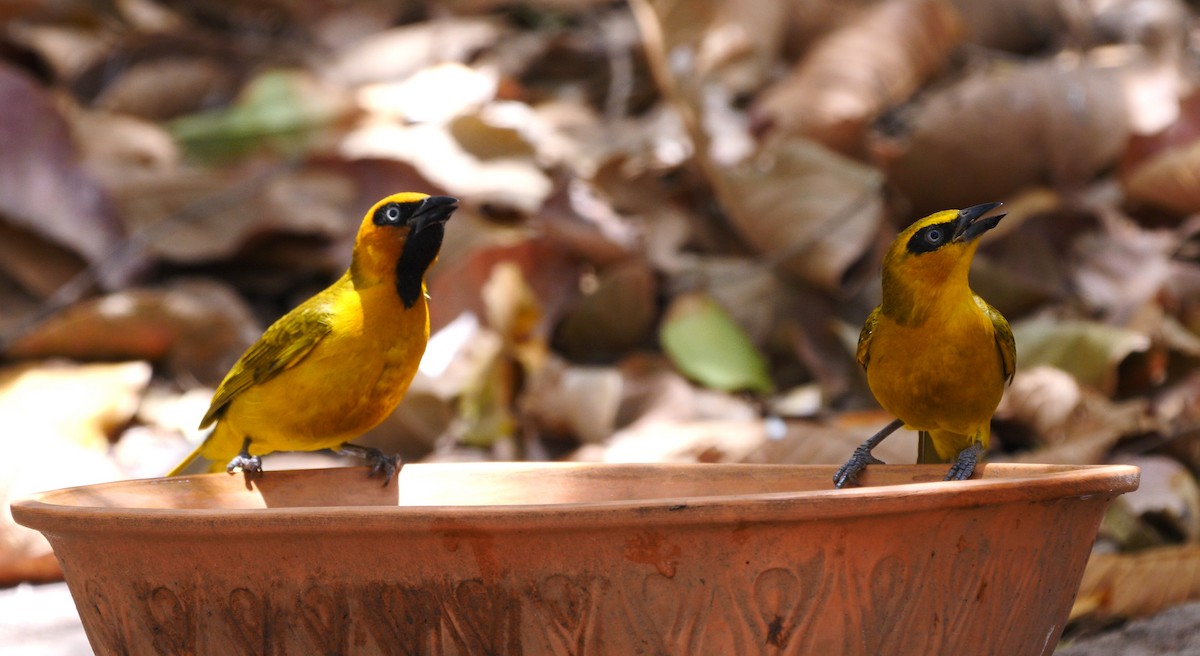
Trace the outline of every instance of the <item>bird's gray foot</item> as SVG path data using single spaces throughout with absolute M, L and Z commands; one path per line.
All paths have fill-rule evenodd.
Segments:
M 976 466 L 982 455 L 983 451 L 981 444 L 976 442 L 961 451 L 945 476 L 944 480 L 949 481 L 955 480 L 956 481 L 969 479 L 972 475 Z
M 226 468 L 227 473 L 232 474 L 239 470 L 249 476 L 257 475 L 261 475 L 263 472 L 261 460 L 259 456 L 249 454 L 249 446 L 251 442 L 251 438 L 245 438 L 241 449 L 235 457 L 231 459 Z
M 367 447 L 346 443 L 339 449 L 342 453 L 365 458 L 367 466 L 371 466 L 370 477 L 383 475 L 383 485 L 387 487 L 403 466 L 403 461 L 399 454 L 386 455 L 379 448 Z

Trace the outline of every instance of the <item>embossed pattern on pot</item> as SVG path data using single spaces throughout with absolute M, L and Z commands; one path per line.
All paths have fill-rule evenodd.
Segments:
M 1109 467 L 1103 481 L 1090 469 L 987 465 L 983 479 L 956 485 L 946 504 L 933 503 L 943 483 L 886 486 L 936 475 L 934 467 L 879 468 L 896 476 L 882 487 L 835 493 L 823 490 L 832 467 L 636 466 L 599 473 L 545 465 L 474 467 L 412 465 L 400 475 L 400 500 L 409 485 L 427 486 L 420 503 L 434 501 L 440 488 L 449 498 L 520 479 L 536 487 L 521 493 L 506 491 L 503 505 L 468 507 L 309 507 L 286 496 L 293 488 L 332 498 L 361 471 L 271 472 L 277 486 L 270 508 L 216 513 L 157 496 L 161 509 L 136 509 L 44 528 L 61 559 L 96 653 L 386 654 L 793 654 L 958 653 L 1048 654 L 1066 616 L 1106 500 L 1136 482 L 1135 469 Z M 161 494 L 200 494 L 219 506 L 212 484 L 232 495 L 256 494 L 228 476 L 199 477 Z M 640 479 L 643 493 L 671 495 L 623 502 L 611 495 Z M 106 495 L 103 489 L 75 497 L 95 507 Z M 532 499 L 553 497 L 562 503 L 523 505 Z M 231 498 L 228 504 L 245 509 L 251 502 Z M 23 522 L 37 508 L 17 508 Z M 733 488 L 733 496 L 702 496 Z M 109 495 L 129 500 L 129 488 Z

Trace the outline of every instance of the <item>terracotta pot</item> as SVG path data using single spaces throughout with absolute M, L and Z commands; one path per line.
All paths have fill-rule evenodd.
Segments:
M 62 565 L 94 650 L 101 654 L 810 654 L 1049 654 L 1061 633 L 1106 502 L 1138 485 L 1138 470 L 1130 466 L 1085 467 L 989 464 L 978 479 L 955 483 L 938 482 L 944 466 L 869 467 L 862 489 L 831 490 L 832 466 L 503 464 L 408 465 L 392 487 L 383 488 L 360 469 L 271 471 L 249 488 L 241 476 L 214 475 L 122 482 L 49 492 L 12 505 L 16 520 L 45 533 Z

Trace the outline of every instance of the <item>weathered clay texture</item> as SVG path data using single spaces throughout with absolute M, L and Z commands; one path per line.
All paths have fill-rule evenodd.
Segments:
M 248 488 L 242 477 L 221 474 L 116 483 L 47 493 L 13 505 L 16 519 L 47 534 L 62 565 L 93 647 L 98 654 L 756 654 L 1048 654 L 1058 641 L 1106 502 L 1137 486 L 1137 469 L 1129 466 L 1080 467 L 990 464 L 970 482 L 939 483 L 944 466 L 871 466 L 858 489 L 830 490 L 833 467 L 729 465 L 585 465 L 509 463 L 406 466 L 392 487 L 383 488 L 360 469 L 271 471 Z

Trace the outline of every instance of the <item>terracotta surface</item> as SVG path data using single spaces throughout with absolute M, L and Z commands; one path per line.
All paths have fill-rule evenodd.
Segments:
M 248 489 L 242 477 L 221 474 L 116 483 L 49 492 L 13 505 L 15 519 L 46 534 L 61 562 L 93 647 L 99 654 L 823 654 L 1049 654 L 1059 638 L 1104 508 L 1110 498 L 1137 488 L 1138 469 L 1128 466 L 1083 467 L 989 464 L 972 481 L 943 483 L 944 466 L 874 466 L 863 476 L 864 488 L 831 490 L 832 466 L 495 464 L 407 465 L 390 489 L 367 479 L 363 469 L 271 471 Z

